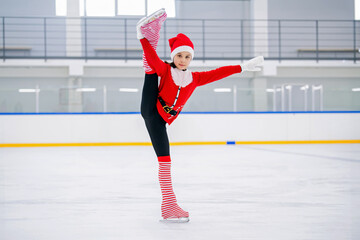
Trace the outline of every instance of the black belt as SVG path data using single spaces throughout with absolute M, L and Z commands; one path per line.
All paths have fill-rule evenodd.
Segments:
M 165 112 L 170 114 L 174 116 L 177 115 L 177 111 L 176 111 L 172 108 L 167 105 L 163 99 L 159 96 L 158 98 Z

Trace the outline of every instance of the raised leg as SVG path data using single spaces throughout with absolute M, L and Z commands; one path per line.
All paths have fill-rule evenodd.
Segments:
M 161 27 L 163 23 L 166 19 L 167 15 L 164 9 L 160 9 L 151 15 L 140 20 L 137 25 L 141 32 L 143 36 L 144 37 L 148 40 L 151 46 L 156 50 L 160 37 L 160 33 Z M 144 53 L 143 55 L 143 65 L 145 72 L 150 74 L 154 72 L 148 64 Z

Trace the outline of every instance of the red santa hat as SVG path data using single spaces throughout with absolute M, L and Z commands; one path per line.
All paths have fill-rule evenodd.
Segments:
M 194 46 L 192 42 L 185 34 L 179 33 L 176 37 L 169 39 L 169 43 L 171 50 L 171 59 L 173 60 L 174 57 L 177 53 L 185 51 L 191 53 L 193 59 L 194 55 Z

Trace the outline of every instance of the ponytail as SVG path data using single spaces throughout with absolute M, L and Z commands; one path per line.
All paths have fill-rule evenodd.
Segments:
M 175 66 L 174 62 L 168 63 L 170 62 L 164 61 L 165 63 L 170 65 L 172 68 L 176 68 L 176 64 Z

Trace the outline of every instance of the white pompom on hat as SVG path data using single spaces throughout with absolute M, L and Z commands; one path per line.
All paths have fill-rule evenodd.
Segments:
M 171 61 L 177 53 L 185 51 L 190 53 L 192 56 L 192 60 L 194 57 L 194 46 L 192 42 L 185 34 L 179 33 L 176 37 L 169 39 L 169 43 L 171 50 Z

